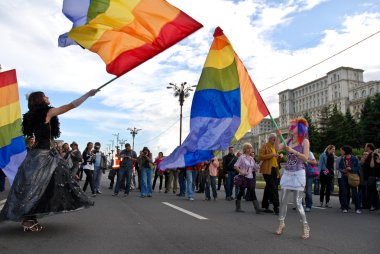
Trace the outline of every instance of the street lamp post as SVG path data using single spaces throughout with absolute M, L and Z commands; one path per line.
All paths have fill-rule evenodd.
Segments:
M 133 149 L 134 151 L 134 141 L 135 137 L 141 129 L 138 129 L 135 127 L 131 128 L 126 129 L 129 130 L 131 135 L 132 135 L 133 139 L 132 151 Z
M 119 146 L 119 133 L 116 134 L 112 134 L 114 137 L 115 135 L 117 140 L 116 141 L 116 152 L 119 148 L 118 144 Z
M 190 91 L 192 91 L 194 90 L 190 87 L 196 87 L 195 85 L 191 86 L 188 85 L 187 82 L 184 82 L 179 85 L 171 83 L 170 82 L 168 87 L 167 85 L 167 89 L 173 89 L 174 91 L 174 97 L 179 97 L 180 111 L 180 132 L 179 143 L 181 146 L 182 140 L 182 110 L 183 104 L 186 98 L 190 96 Z

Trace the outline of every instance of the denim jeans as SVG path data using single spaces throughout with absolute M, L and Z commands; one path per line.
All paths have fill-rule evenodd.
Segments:
M 132 168 L 126 169 L 128 168 L 121 167 L 119 170 L 117 182 L 115 188 L 114 193 L 119 193 L 120 187 L 122 183 L 124 185 L 125 181 L 125 177 L 127 179 L 127 183 L 125 189 L 125 194 L 129 194 L 131 185 L 132 175 Z
M 312 190 L 312 183 L 313 185 L 314 177 L 312 176 L 307 176 L 306 179 L 306 193 L 305 198 L 306 208 L 312 208 L 313 203 L 312 198 L 313 193 Z
M 226 180 L 226 188 L 225 193 L 226 191 L 226 197 L 232 197 L 232 193 L 234 185 L 234 181 L 233 183 L 234 178 L 236 175 L 237 174 L 233 171 L 229 171 L 228 174 L 228 176 Z M 238 189 L 237 187 L 236 189 Z
M 355 205 L 355 210 L 361 209 L 359 205 L 360 201 L 358 197 L 357 187 L 350 187 L 348 184 L 348 180 L 347 176 L 343 175 L 342 175 L 341 179 L 342 191 L 342 200 L 341 209 L 344 210 L 344 209 L 348 210 L 349 208 L 349 204 L 348 193 L 351 188 L 351 191 L 352 199 Z
M 211 186 L 212 191 L 213 195 L 213 198 L 217 198 L 216 181 L 216 176 L 208 176 L 210 177 L 206 180 L 206 184 L 205 193 L 206 198 L 210 199 L 211 198 L 210 191 L 210 184 Z
M 141 196 L 145 197 L 146 196 L 152 196 L 152 169 L 148 168 L 143 168 L 141 174 L 142 174 L 141 191 Z
M 186 170 L 186 189 L 187 197 L 189 198 L 193 198 L 194 187 L 193 182 L 193 176 L 194 170 Z
M 93 175 L 95 187 L 95 191 L 100 191 L 100 184 L 102 176 L 102 170 L 100 166 L 94 166 L 94 170 Z

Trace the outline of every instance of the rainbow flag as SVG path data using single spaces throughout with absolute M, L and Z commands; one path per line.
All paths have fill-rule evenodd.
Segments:
M 233 139 L 238 140 L 245 135 L 248 130 L 259 124 L 262 119 L 269 114 L 268 110 L 242 62 L 234 51 L 232 45 L 219 27 L 214 31 L 214 40 L 212 44 L 201 74 L 192 102 L 190 121 L 190 133 L 182 145 L 178 147 L 160 164 L 160 168 L 164 169 L 181 167 L 193 165 L 213 158 L 215 151 L 228 149 L 227 148 Z
M 26 147 L 22 131 L 21 122 L 21 110 L 19 100 L 18 87 L 16 75 L 16 71 L 14 70 L 4 72 L 0 72 L 0 150 L 0 167 L 8 178 L 9 182 L 12 184 L 15 176 L 19 167 L 25 158 L 26 154 Z
M 83 47 L 99 55 L 106 64 L 106 68 L 109 73 L 120 76 L 134 68 L 168 48 L 202 27 L 202 25 L 180 10 L 163 0 L 65 0 L 63 12 L 73 23 L 73 28 L 67 35 L 71 39 Z M 59 40 L 59 45 L 64 46 L 71 45 L 73 41 L 67 40 L 64 33 Z

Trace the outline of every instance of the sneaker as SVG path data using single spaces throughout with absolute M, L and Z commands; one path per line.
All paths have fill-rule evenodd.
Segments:
M 375 211 L 376 210 L 375 207 L 372 206 L 369 210 L 370 211 Z
M 323 207 L 323 202 L 321 202 L 319 207 Z
M 362 212 L 362 211 L 358 209 L 359 210 L 356 210 L 357 215 L 358 214 L 361 214 Z
M 311 210 L 311 208 L 307 207 L 306 209 L 305 207 L 305 212 L 310 212 Z
M 332 208 L 331 204 L 330 206 L 329 203 L 326 203 L 325 206 L 327 208 Z
M 96 194 L 102 194 L 102 192 L 98 190 L 97 189 Z
M 92 197 L 96 197 L 96 196 L 95 192 L 93 195 L 92 193 Z
M 189 198 L 189 201 L 194 201 L 194 198 Z
M 152 196 L 153 195 L 148 195 L 146 196 L 151 198 Z
M 125 192 L 124 197 L 127 197 L 129 195 L 126 193 Z
M 210 201 L 212 199 L 210 198 L 205 198 L 204 201 Z
M 112 196 L 117 196 L 119 194 L 117 193 L 113 193 Z
M 217 198 L 215 196 L 214 201 L 217 201 Z
M 349 211 L 346 209 L 345 209 L 341 212 L 346 213 Z

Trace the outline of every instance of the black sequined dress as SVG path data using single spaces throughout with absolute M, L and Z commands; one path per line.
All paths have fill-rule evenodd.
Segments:
M 19 168 L 10 191 L 6 202 L 0 214 L 0 221 L 8 220 L 21 221 L 26 218 L 39 218 L 51 214 L 63 213 L 93 206 L 94 203 L 85 194 L 77 183 L 73 178 L 66 163 L 60 156 L 56 150 L 50 148 L 50 143 L 51 129 L 50 124 L 41 123 L 35 132 L 36 142 L 36 147 L 29 151 L 24 161 Z

